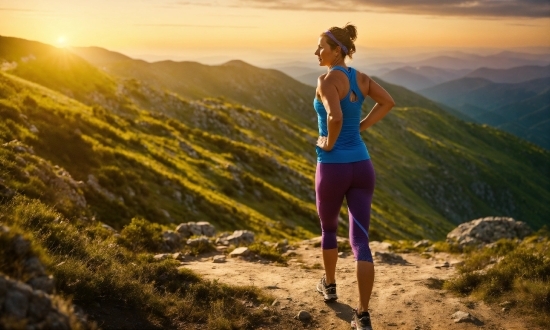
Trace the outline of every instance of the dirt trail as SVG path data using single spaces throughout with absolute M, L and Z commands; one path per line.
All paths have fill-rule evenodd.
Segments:
M 435 253 L 431 259 L 423 258 L 418 253 L 396 254 L 403 258 L 404 262 L 388 263 L 375 257 L 376 277 L 370 306 L 373 329 L 437 330 L 442 329 L 527 329 L 526 325 L 515 315 L 502 312 L 498 306 L 491 307 L 481 302 L 474 302 L 457 296 L 441 289 L 441 281 L 451 277 L 455 272 L 453 264 L 459 261 L 457 257 L 444 253 Z M 319 329 L 350 329 L 352 310 L 357 304 L 357 295 L 354 260 L 352 254 L 339 258 L 337 268 L 338 302 L 324 303 L 320 294 L 316 292 L 315 286 L 324 272 L 319 267 L 322 262 L 320 248 L 312 246 L 313 241 L 303 241 L 295 251 L 296 255 L 286 267 L 258 262 L 245 261 L 239 258 L 228 258 L 225 263 L 213 263 L 211 259 L 212 255 L 185 262 L 184 266 L 193 270 L 206 278 L 234 285 L 253 285 L 268 290 L 277 300 L 279 305 L 268 307 L 276 309 L 285 317 L 291 318 L 303 309 L 311 314 L 312 321 L 303 325 L 298 322 L 285 324 L 284 328 L 292 327 Z M 457 311 L 469 312 L 482 322 L 477 324 L 471 323 L 454 323 L 450 316 Z M 388 252 L 386 244 L 372 241 L 371 246 L 372 252 Z M 435 268 L 447 261 L 452 266 Z

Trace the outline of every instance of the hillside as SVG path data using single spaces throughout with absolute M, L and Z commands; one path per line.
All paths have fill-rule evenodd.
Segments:
M 150 63 L 140 60 L 129 59 L 121 61 L 112 61 L 112 58 L 120 58 L 121 54 L 104 50 L 101 53 L 89 48 L 77 50 L 77 53 L 94 64 L 102 67 L 106 72 L 119 77 L 136 79 L 158 89 L 166 89 L 176 93 L 185 98 L 197 99 L 211 97 L 223 96 L 232 102 L 246 105 L 250 107 L 267 110 L 285 119 L 314 127 L 315 122 L 310 115 L 311 101 L 314 95 L 311 88 L 289 77 L 284 73 L 270 69 L 261 69 L 238 60 L 231 61 L 221 65 L 212 66 L 188 61 L 181 62 L 163 61 Z
M 269 237 L 305 238 L 318 233 L 318 221 L 315 213 L 313 187 L 315 131 L 287 112 L 294 122 L 274 117 L 268 109 L 257 110 L 220 99 L 189 101 L 171 91 L 161 92 L 136 79 L 116 80 L 118 95 L 104 103 L 87 105 L 5 73 L 2 80 L 4 131 L 3 142 L 17 139 L 33 147 L 39 156 L 62 167 L 76 179 L 85 182 L 81 189 L 87 201 L 86 211 L 116 228 L 120 228 L 138 215 L 156 222 L 168 224 L 190 218 L 207 220 L 226 230 L 235 229 L 238 224 Z M 479 216 L 502 214 L 525 220 L 536 228 L 546 222 L 547 207 L 541 202 L 548 193 L 548 179 L 545 175 L 549 154 L 518 139 L 495 130 L 462 122 L 448 115 L 429 100 L 398 86 L 384 84 L 399 106 L 387 118 L 364 135 L 374 161 L 378 176 L 378 186 L 373 208 L 373 237 L 406 238 L 441 237 L 456 224 Z M 34 188 L 29 188 L 37 198 L 42 195 Z M 110 109 L 126 109 L 114 113 Z M 342 218 L 348 217 L 343 209 Z
M 550 102 L 548 91 L 550 87 L 550 78 L 546 77 L 519 83 L 496 83 L 484 78 L 462 78 L 419 91 L 423 95 L 457 110 L 481 124 L 487 124 L 502 129 L 539 145 L 550 150 L 550 128 L 548 120 L 548 106 Z

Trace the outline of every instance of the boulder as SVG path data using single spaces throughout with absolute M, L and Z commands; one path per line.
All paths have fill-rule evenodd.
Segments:
M 231 258 L 232 257 L 238 257 L 247 256 L 250 252 L 250 250 L 246 247 L 239 247 L 234 250 L 229 254 Z
M 203 244 L 210 244 L 209 239 L 206 237 L 202 236 L 197 238 L 192 239 L 188 239 L 187 242 L 188 245 L 193 247 L 198 246 L 202 243 Z
M 240 245 L 248 245 L 254 242 L 254 239 L 255 235 L 253 232 L 246 230 L 235 230 L 234 233 L 228 236 L 223 238 L 219 238 L 218 242 L 224 245 L 228 245 L 232 244 L 237 246 Z
M 178 233 L 170 230 L 163 232 L 163 240 L 169 247 L 169 248 L 173 249 L 179 246 L 181 237 Z
M 214 226 L 213 226 L 208 222 L 192 222 L 182 223 L 176 227 L 176 232 L 180 234 L 183 238 L 187 238 L 194 235 L 199 236 L 213 237 L 216 231 Z
M 530 234 L 532 231 L 526 223 L 506 217 L 485 217 L 461 224 L 447 235 L 447 241 L 450 243 L 456 243 L 461 246 L 472 245 L 483 245 L 495 242 L 503 238 L 512 239 L 520 238 L 521 239 Z

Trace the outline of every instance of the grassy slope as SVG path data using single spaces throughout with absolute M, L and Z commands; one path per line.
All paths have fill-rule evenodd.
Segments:
M 222 229 L 248 228 L 268 237 L 305 237 L 319 233 L 317 217 L 315 213 L 313 187 L 315 130 L 308 124 L 315 115 L 309 108 L 309 122 L 304 122 L 303 114 L 277 109 L 256 110 L 221 99 L 189 101 L 170 91 L 160 91 L 139 80 L 113 78 L 117 92 L 93 99 L 78 85 L 70 95 L 81 94 L 84 104 L 10 75 L 2 75 L 3 111 L 11 121 L 2 122 L 6 128 L 3 141 L 16 138 L 34 146 L 40 156 L 66 168 L 75 178 L 86 182 L 92 173 L 100 183 L 118 197 L 111 201 L 88 186 L 85 192 L 91 210 L 99 219 L 119 228 L 137 214 L 159 223 L 199 220 L 211 221 Z M 378 174 L 377 189 L 373 207 L 373 237 L 441 238 L 457 223 L 487 215 L 508 215 L 527 222 L 537 229 L 544 223 L 548 208 L 541 201 L 548 200 L 549 180 L 547 173 L 549 153 L 512 136 L 490 128 L 465 123 L 447 114 L 431 101 L 406 89 L 380 81 L 399 104 L 388 117 L 364 134 Z M 260 81 L 263 74 L 272 73 L 236 61 L 228 66 L 244 66 L 240 81 Z M 283 75 L 289 83 L 281 83 L 275 96 L 283 93 L 292 80 Z M 228 87 L 217 92 L 229 98 L 236 89 Z M 221 66 L 208 68 L 214 76 L 227 69 Z M 28 129 L 35 124 L 39 132 L 34 134 Z M 274 115 L 285 111 L 287 120 Z M 314 89 L 308 86 L 303 98 Z M 28 120 L 21 120 L 20 113 L 26 115 Z M 366 112 L 373 103 L 364 105 Z

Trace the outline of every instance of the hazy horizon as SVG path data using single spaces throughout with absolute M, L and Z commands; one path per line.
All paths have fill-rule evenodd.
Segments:
M 187 60 L 208 64 L 220 64 L 232 59 L 239 59 L 257 66 L 270 66 L 279 62 L 296 61 L 317 64 L 314 54 L 319 34 L 331 26 L 342 26 L 350 22 L 358 27 L 356 59 L 393 58 L 416 55 L 420 53 L 459 51 L 483 55 L 506 50 L 543 50 L 550 51 L 550 4 L 519 1 L 469 1 L 457 0 L 443 4 L 437 1 L 412 1 L 348 0 L 344 2 L 311 1 L 306 3 L 295 0 L 279 1 L 239 0 L 169 1 L 154 3 L 145 0 L 97 1 L 92 3 L 63 0 L 42 1 L 36 0 L 3 0 L 0 6 L 0 35 L 33 40 L 61 47 L 83 47 L 96 46 L 148 61 L 170 60 L 179 61 Z

